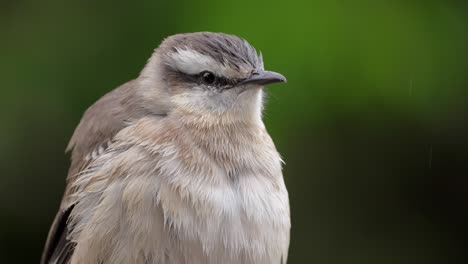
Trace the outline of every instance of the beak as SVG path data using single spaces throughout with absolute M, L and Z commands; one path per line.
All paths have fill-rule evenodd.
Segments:
M 274 83 L 283 82 L 287 82 L 287 79 L 281 74 L 271 71 L 263 71 L 261 72 L 252 74 L 250 77 L 240 82 L 239 85 L 254 84 L 261 86 L 262 86 Z

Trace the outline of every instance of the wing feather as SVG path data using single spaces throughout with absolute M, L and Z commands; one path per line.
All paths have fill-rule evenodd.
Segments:
M 134 95 L 135 81 L 130 81 L 105 95 L 89 108 L 85 113 L 74 133 L 66 150 L 71 152 L 71 163 L 67 179 L 67 184 L 60 208 L 50 229 L 41 260 L 41 264 L 68 264 L 73 254 L 74 246 L 73 242 L 68 239 L 68 234 L 72 231 L 68 223 L 68 219 L 74 206 L 75 202 L 72 195 L 73 191 L 73 183 L 77 175 L 87 169 L 90 164 L 98 157 L 104 153 L 111 143 L 114 136 L 122 129 L 128 125 L 128 120 L 133 120 L 137 119 L 143 115 L 143 109 L 133 109 L 131 103 Z

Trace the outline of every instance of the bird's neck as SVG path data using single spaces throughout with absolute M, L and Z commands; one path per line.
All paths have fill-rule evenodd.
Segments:
M 238 175 L 239 171 L 248 170 L 261 171 L 261 175 L 275 175 L 270 169 L 262 167 L 263 161 L 271 158 L 265 153 L 276 153 L 275 149 L 262 122 L 249 120 L 239 121 L 228 121 L 221 118 L 214 121 L 210 121 L 205 118 L 197 117 L 189 121 L 185 120 L 179 123 L 179 130 L 181 135 L 186 143 L 199 150 L 210 158 L 216 165 L 224 170 L 229 176 Z
M 175 121 L 182 127 L 189 130 L 216 131 L 237 129 L 241 129 L 260 127 L 264 127 L 263 122 L 259 113 L 253 113 L 249 115 L 245 115 L 241 117 L 235 114 L 208 114 L 186 113 L 170 113 Z
M 252 89 L 239 95 L 236 100 L 229 105 L 225 105 L 216 109 L 217 107 L 210 108 L 202 107 L 195 107 L 190 103 L 185 104 L 183 103 L 176 104 L 169 115 L 180 124 L 189 129 L 199 129 L 204 131 L 213 130 L 230 130 L 238 128 L 264 128 L 262 119 L 263 101 L 263 91 L 259 89 L 257 90 Z
M 242 148 L 249 147 L 256 142 L 258 142 L 260 136 L 266 133 L 265 127 L 261 118 L 260 112 L 241 117 L 232 115 L 203 115 L 192 113 L 175 114 L 174 116 L 178 127 L 194 144 L 205 148 L 209 152 L 216 153 L 222 155 L 221 152 L 232 153 Z

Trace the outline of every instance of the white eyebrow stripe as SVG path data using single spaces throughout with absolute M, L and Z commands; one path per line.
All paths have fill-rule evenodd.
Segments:
M 184 73 L 192 75 L 197 74 L 204 71 L 208 71 L 212 72 L 217 75 L 230 78 L 238 78 L 243 71 L 236 70 L 225 64 L 224 65 L 218 62 L 212 58 L 190 49 L 177 49 L 177 52 L 170 53 L 168 57 L 169 59 L 169 65 L 175 69 Z

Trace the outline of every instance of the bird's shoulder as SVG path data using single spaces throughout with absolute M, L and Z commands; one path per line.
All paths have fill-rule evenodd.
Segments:
M 71 197 L 73 183 L 75 176 L 85 169 L 100 155 L 109 147 L 114 136 L 121 130 L 127 126 L 130 120 L 137 119 L 143 115 L 143 111 L 134 104 L 135 100 L 137 84 L 137 80 L 132 80 L 114 89 L 103 96 L 87 109 L 81 119 L 72 136 L 66 150 L 71 152 L 71 163 L 68 174 L 65 192 L 63 196 L 61 205 L 48 236 L 42 258 L 42 263 L 68 263 L 70 257 L 73 251 L 73 247 L 67 237 L 70 230 L 68 230 L 68 218 L 74 204 L 74 200 Z
M 136 100 L 136 81 L 132 80 L 107 93 L 98 100 L 86 110 L 72 136 L 66 150 L 71 152 L 71 165 L 69 170 L 68 177 L 71 177 L 83 169 L 84 165 L 107 148 L 110 142 L 117 133 L 128 125 L 129 121 L 136 119 L 143 115 L 143 109 L 139 109 L 136 105 L 132 103 Z

